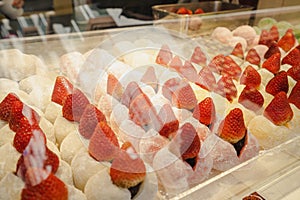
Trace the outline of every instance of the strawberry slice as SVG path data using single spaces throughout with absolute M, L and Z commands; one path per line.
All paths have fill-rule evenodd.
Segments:
M 180 70 L 183 66 L 183 64 L 179 56 L 175 55 L 172 59 L 170 63 L 169 62 L 169 67 L 177 71 L 181 71 Z
M 28 185 L 22 190 L 21 195 L 22 200 L 34 200 L 32 199 L 39 200 L 64 200 L 68 200 L 68 190 L 66 185 L 58 178 L 52 173 L 50 173 L 46 178 L 46 179 L 42 181 L 38 184 L 33 186 Z
M 221 75 L 222 75 L 230 77 L 236 80 L 238 80 L 240 76 L 242 71 L 239 65 L 237 65 L 237 64 L 230 56 L 226 56 L 224 60 L 224 62 L 222 66 L 223 70 L 222 68 Z
M 287 72 L 288 76 L 292 77 L 295 81 L 299 81 L 300 79 L 300 63 L 297 65 L 295 65 L 290 68 L 289 68 Z
M 285 52 L 287 52 L 291 49 L 292 49 L 296 42 L 296 38 L 295 37 L 292 29 L 288 29 L 285 34 L 281 38 L 278 42 L 278 46 L 282 48 Z
M 260 36 L 258 44 L 260 44 L 265 45 L 269 47 L 274 40 L 273 35 L 269 32 L 266 30 L 262 30 Z
M 172 100 L 172 96 L 173 94 L 179 86 L 181 82 L 181 79 L 177 77 L 176 78 L 172 78 L 166 81 L 163 86 L 162 89 L 162 93 L 164 97 L 171 101 Z
M 279 33 L 278 29 L 276 25 L 273 25 L 270 29 L 269 33 L 271 36 L 273 40 L 273 41 L 277 42 L 279 39 Z
M 231 53 L 231 55 L 233 55 L 239 58 L 244 59 L 244 52 L 242 46 L 243 45 L 239 42 L 240 43 L 237 43 Z
M 241 93 L 239 97 L 238 102 L 244 106 L 246 108 L 255 112 L 259 111 L 263 105 L 264 101 L 264 97 L 263 96 L 256 88 L 252 87 L 246 86 Z
M 195 94 L 193 90 L 189 84 L 183 80 L 182 80 L 180 84 L 176 89 L 172 95 L 172 104 L 177 107 L 189 110 L 193 110 L 197 103 L 197 100 Z
M 216 116 L 215 106 L 212 98 L 210 97 L 206 97 L 205 99 L 198 103 L 193 112 L 193 117 L 195 118 L 201 123 L 209 127 L 215 122 Z
M 300 81 L 298 81 L 293 88 L 288 98 L 289 102 L 293 104 L 299 109 L 300 109 Z
M 128 142 L 126 142 L 122 145 L 121 150 L 114 160 L 112 162 L 110 169 L 110 176 L 113 183 L 119 187 L 125 188 L 129 189 L 139 185 L 141 183 L 145 180 L 146 174 L 146 169 L 145 165 L 143 161 L 136 152 L 132 145 Z
M 158 115 L 160 120 L 161 120 L 162 124 L 158 131 L 160 135 L 161 135 L 167 138 L 171 138 L 178 129 L 179 127 L 179 122 L 174 113 L 171 106 L 169 104 L 165 104 L 160 110 Z
M 64 104 L 62 108 L 63 117 L 70 121 L 72 121 L 79 122 L 82 114 L 83 113 L 85 108 L 89 103 L 89 101 L 82 91 L 81 92 L 78 88 L 74 89 L 73 93 L 68 95 L 67 96 L 65 100 Z
M 293 49 L 282 59 L 281 63 L 284 64 L 288 64 L 292 66 L 295 66 L 300 65 L 300 45 L 297 46 L 297 47 Z
M 118 140 L 115 134 L 108 124 L 104 122 L 99 122 L 96 127 L 92 136 L 91 136 L 88 148 L 89 153 L 95 160 L 100 161 L 110 161 L 114 159 L 117 154 L 119 150 L 119 145 Z
M 261 82 L 261 77 L 259 73 L 250 65 L 248 65 L 243 72 L 240 78 L 240 84 L 255 88 L 258 88 L 260 86 Z
M 166 66 L 168 65 L 168 64 L 172 59 L 173 55 L 168 45 L 164 44 L 163 44 L 160 49 L 156 58 L 156 63 L 159 64 Z
M 199 46 L 198 46 L 196 47 L 195 47 L 194 51 L 191 57 L 190 61 L 197 64 L 201 66 L 206 66 L 207 59 L 206 56 Z
M 120 100 L 122 96 L 123 92 L 123 88 L 121 84 L 116 77 L 112 74 L 108 74 L 107 85 L 107 94 L 108 94 L 112 96 L 118 100 Z
M 194 14 L 201 14 L 205 13 L 203 9 L 201 8 L 197 8 L 194 12 Z
M 210 71 L 208 67 L 203 67 L 199 72 L 197 80 L 195 81 L 195 85 L 196 84 L 202 88 L 209 91 L 213 91 L 216 86 L 216 80 L 214 74 L 213 76 L 213 72 Z
M 88 104 L 85 109 L 80 119 L 79 126 L 78 131 L 79 129 L 79 132 L 84 138 L 89 139 L 92 135 L 95 129 L 95 128 L 99 122 L 106 122 L 106 119 L 104 114 L 95 106 L 91 104 Z
M 273 42 L 268 49 L 264 55 L 264 58 L 267 59 L 271 57 L 272 55 L 277 53 L 281 54 L 280 50 L 277 43 L 275 42 Z
M 130 82 L 127 86 L 121 98 L 120 102 L 126 106 L 126 107 L 130 107 L 129 106 L 132 100 L 142 93 L 143 93 L 141 89 L 137 83 L 135 82 Z
M 14 101 L 20 101 L 16 94 L 12 93 L 9 93 L 2 101 L 0 104 L 0 120 L 8 121 L 10 116 L 11 110 L 12 105 Z
M 181 14 L 186 15 L 184 14 L 190 15 L 194 13 L 191 11 L 191 10 L 184 7 L 180 7 L 176 12 L 176 14 Z
M 56 79 L 54 86 L 53 93 L 52 91 L 51 101 L 52 101 L 59 104 L 59 105 L 63 105 L 64 101 L 67 96 L 73 92 L 73 86 L 72 84 L 66 77 L 62 76 L 57 76 Z
M 152 67 L 148 67 L 145 73 L 141 79 L 141 83 L 142 82 L 146 84 L 149 85 L 156 91 L 157 91 L 158 85 L 158 79 L 156 75 L 154 67 L 150 66 Z
M 265 89 L 267 93 L 268 93 L 274 96 L 278 93 L 282 91 L 284 91 L 286 93 L 288 92 L 289 88 L 287 74 L 287 72 L 283 71 L 281 71 L 272 78 L 267 84 Z
M 246 56 L 245 60 L 252 64 L 259 66 L 261 61 L 260 57 L 256 50 L 253 48 L 249 50 Z
M 274 54 L 266 60 L 264 62 L 262 65 L 262 68 L 266 68 L 268 70 L 272 73 L 275 74 L 279 72 L 280 68 L 280 57 L 281 57 L 280 53 L 276 53 Z
M 223 64 L 225 60 L 225 56 L 222 54 L 218 54 L 220 55 L 215 56 L 208 65 L 209 69 L 213 72 L 220 74 L 221 73 Z
M 280 126 L 283 125 L 284 125 L 290 121 L 293 117 L 293 112 L 289 104 L 288 98 L 286 93 L 282 91 L 282 92 L 277 93 L 269 104 L 265 109 L 263 115 L 272 122 L 276 125 Z
M 179 68 L 177 71 L 179 74 L 188 80 L 192 82 L 195 82 L 197 79 L 197 72 L 195 68 L 190 61 L 185 61 L 185 62 L 183 66 L 184 67 Z
M 244 145 L 246 135 L 247 131 L 244 121 L 243 113 L 241 109 L 237 108 L 235 108 L 229 112 L 226 116 L 224 120 L 220 123 L 218 130 L 218 135 L 224 140 L 232 144 L 235 148 L 239 157 L 240 153 L 240 152 Z
M 217 81 L 217 86 L 215 90 L 215 92 L 226 98 L 228 101 L 232 102 L 235 97 L 236 99 L 237 95 L 237 89 L 232 79 L 232 78 L 226 76 L 222 76 L 218 82 Z

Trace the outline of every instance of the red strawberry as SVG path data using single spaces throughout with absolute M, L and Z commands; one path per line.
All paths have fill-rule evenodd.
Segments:
M 177 71 L 181 71 L 180 70 L 183 66 L 183 64 L 179 56 L 174 56 L 171 61 L 169 65 L 169 67 Z
M 176 88 L 176 89 L 172 95 L 172 104 L 177 107 L 180 108 L 191 110 L 196 106 L 197 102 L 197 100 L 194 92 L 190 85 L 186 82 L 182 80 L 178 88 Z
M 179 78 L 172 78 L 168 80 L 164 83 L 164 84 L 162 88 L 162 93 L 164 97 L 171 101 L 172 100 L 172 96 L 173 94 L 179 86 L 181 82 L 181 79 Z
M 74 89 L 73 93 L 68 95 L 67 96 L 65 100 L 64 104 L 62 108 L 63 117 L 70 121 L 74 121 L 79 122 L 81 116 L 84 111 L 85 107 L 89 104 L 89 101 L 83 92 L 82 92 L 78 89 Z
M 20 129 L 25 131 L 26 130 L 31 130 L 31 128 L 37 128 L 38 130 L 39 124 L 38 126 L 40 118 L 38 114 L 31 108 L 22 102 L 20 101 L 14 101 L 11 106 L 11 111 L 9 119 L 9 125 L 10 129 L 16 132 Z
M 201 14 L 205 13 L 203 9 L 201 8 L 197 8 L 194 12 L 194 14 Z
M 88 139 L 91 137 L 95 129 L 95 128 L 99 122 L 106 122 L 106 120 L 105 116 L 98 108 L 91 104 L 88 104 L 85 109 L 80 119 L 79 126 L 79 133 L 84 137 Z
M 141 83 L 142 82 L 146 84 L 149 85 L 156 91 L 157 91 L 158 85 L 158 79 L 156 75 L 154 67 L 150 66 L 152 67 L 148 67 L 147 70 L 141 79 Z
M 199 72 L 197 80 L 195 83 L 196 84 L 200 86 L 200 87 L 209 91 L 213 91 L 216 85 L 216 81 L 215 77 L 212 72 L 207 68 L 209 67 L 203 67 Z
M 277 53 L 281 54 L 280 50 L 277 43 L 275 42 L 271 43 L 271 44 L 269 48 L 264 55 L 264 58 L 267 59 L 271 57 L 272 55 Z
M 280 53 L 276 53 L 274 54 L 266 60 L 264 62 L 262 65 L 262 68 L 265 68 L 271 72 L 271 73 L 276 74 L 280 69 L 280 55 L 281 57 Z
M 241 93 L 239 97 L 238 102 L 244 106 L 246 108 L 255 112 L 256 112 L 262 108 L 264 102 L 264 98 L 262 95 L 256 88 L 252 87 L 246 86 Z
M 226 98 L 228 101 L 232 102 L 233 99 L 237 97 L 237 89 L 232 79 L 232 78 L 226 76 L 222 76 L 218 82 L 216 87 L 215 92 Z
M 149 125 L 152 125 L 154 118 L 155 120 L 156 115 L 155 110 L 148 96 L 143 93 L 139 95 L 136 98 L 131 101 L 129 108 L 129 115 L 130 119 L 138 125 L 142 127 Z
M 261 82 L 261 77 L 259 73 L 250 65 L 248 65 L 243 72 L 240 78 L 240 84 L 242 84 L 251 87 L 258 88 L 260 86 Z
M 169 104 L 165 104 L 160 110 L 158 115 L 162 123 L 162 125 L 160 126 L 158 131 L 160 135 L 165 136 L 163 137 L 169 138 L 178 130 L 179 126 L 179 122 L 174 113 L 171 106 Z
M 272 78 L 267 84 L 265 89 L 267 93 L 268 93 L 274 96 L 278 93 L 282 91 L 284 91 L 286 94 L 288 91 L 289 87 L 288 83 L 287 72 L 283 71 L 281 71 Z
M 206 56 L 199 46 L 195 47 L 195 48 L 190 60 L 192 62 L 202 66 L 206 66 L 207 59 Z
M 110 161 L 115 158 L 119 150 L 119 144 L 117 138 L 115 134 L 106 122 L 100 122 L 96 127 L 92 136 L 91 136 L 88 148 L 89 153 L 95 160 L 100 161 Z
M 247 132 L 246 127 L 244 123 L 243 113 L 240 108 L 235 108 L 228 113 L 225 118 L 220 124 L 218 130 L 218 135 L 223 139 L 227 141 L 232 144 L 235 144 L 244 138 Z
M 162 44 L 160 51 L 159 51 L 157 56 L 156 58 L 156 62 L 157 64 L 166 65 L 164 66 L 168 65 L 168 64 L 171 60 L 173 55 L 168 45 L 164 44 L 163 46 Z
M 61 180 L 57 178 L 54 174 L 50 173 L 46 179 L 42 181 L 38 184 L 33 186 L 26 186 L 22 191 L 21 196 L 22 200 L 34 200 L 32 199 L 39 200 L 68 200 L 68 190 L 66 185 Z
M 299 46 L 293 49 L 282 59 L 281 64 L 288 64 L 292 66 L 300 65 L 300 45 L 297 45 Z
M 242 59 L 244 59 L 244 52 L 242 46 L 242 44 L 241 43 L 237 43 L 231 53 L 231 55 L 233 55 Z
M 274 41 L 277 42 L 279 39 L 279 33 L 278 29 L 276 25 L 273 25 L 270 30 L 269 33 Z
M 122 97 L 120 102 L 126 106 L 127 107 L 129 107 L 130 104 L 133 99 L 140 94 L 143 93 L 141 89 L 137 83 L 135 82 L 130 82 L 127 86 L 124 92 L 123 93 Z
M 260 57 L 256 50 L 253 48 L 249 50 L 246 56 L 245 60 L 252 64 L 259 66 L 260 65 L 260 61 L 261 61 Z
M 239 65 L 237 65 L 235 61 L 229 56 L 226 56 L 222 67 L 223 68 L 221 72 L 221 76 L 222 75 L 233 78 L 233 79 L 238 80 L 240 76 L 242 71 Z
M 216 114 L 215 107 L 213 100 L 211 97 L 208 97 L 206 98 L 200 102 L 198 104 L 195 108 L 193 112 L 193 117 L 195 118 L 201 123 L 207 126 L 211 126 L 214 122 L 216 118 Z
M 67 96 L 73 92 L 73 86 L 67 78 L 63 76 L 57 76 L 56 79 L 54 87 L 51 98 L 51 102 L 52 101 L 61 105 L 63 105 L 64 101 Z
M 280 126 L 283 125 L 284 125 L 290 121 L 293 117 L 293 112 L 290 106 L 288 101 L 287 94 L 283 91 L 276 94 L 273 99 L 265 109 L 263 115 L 272 122 L 276 125 Z
M 274 40 L 273 35 L 272 35 L 266 30 L 262 30 L 261 34 L 260 35 L 259 42 L 257 43 L 265 45 L 269 47 Z
M 292 77 L 295 81 L 299 81 L 300 79 L 300 63 L 297 65 L 295 65 L 290 68 L 289 68 L 287 72 L 288 76 Z
M 111 95 L 112 96 L 118 100 L 120 100 L 122 96 L 123 90 L 123 88 L 121 84 L 116 77 L 112 74 L 108 74 L 107 87 L 107 94 Z
M 278 42 L 278 46 L 282 48 L 285 52 L 289 51 L 295 44 L 296 43 L 296 39 L 293 33 L 293 30 L 292 29 L 288 29 L 285 34 Z
M 300 109 L 300 82 L 299 80 L 293 88 L 288 98 L 289 102 L 293 104 L 299 109 Z
M 12 93 L 9 93 L 2 101 L 0 104 L 0 120 L 8 121 L 10 116 L 11 110 L 12 105 L 14 101 L 20 101 L 16 94 Z
M 225 60 L 225 56 L 222 54 L 218 54 L 220 55 L 215 56 L 208 65 L 209 69 L 213 72 L 220 74 L 221 73 L 223 64 Z
M 146 169 L 145 165 L 143 161 L 136 152 L 132 145 L 128 142 L 125 142 L 122 146 L 122 150 L 112 162 L 110 169 L 110 176 L 113 183 L 118 186 L 124 188 L 128 188 L 128 189 L 133 187 L 136 186 L 144 181 L 146 174 Z
M 183 66 L 184 67 L 178 68 L 180 69 L 176 71 L 183 76 L 183 77 L 192 82 L 195 82 L 197 79 L 197 72 L 195 68 L 192 64 L 191 62 L 187 61 L 186 60 Z
M 185 15 L 186 14 L 190 15 L 194 13 L 191 11 L 191 10 L 184 7 L 180 7 L 176 12 L 176 14 L 181 14 Z

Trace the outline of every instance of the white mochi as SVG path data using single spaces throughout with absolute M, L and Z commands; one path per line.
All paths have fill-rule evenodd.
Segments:
M 21 194 L 22 190 L 25 186 L 25 184 L 22 180 L 22 179 L 10 172 L 11 173 L 8 173 L 1 179 L 0 184 L 0 200 L 17 200 L 21 199 Z
M 13 144 L 14 136 L 15 136 L 15 132 L 11 130 L 8 124 L 7 123 L 3 123 L 3 127 L 1 127 L 0 132 L 0 147 L 8 143 L 11 144 Z
M 45 134 L 47 139 L 53 142 L 54 143 L 56 143 L 56 139 L 55 137 L 53 124 L 43 117 L 41 117 L 39 124 L 40 127 Z
M 64 138 L 71 132 L 78 129 L 78 123 L 73 122 L 69 121 L 62 116 L 58 116 L 55 121 L 54 124 L 54 131 L 56 139 L 56 140 L 58 143 L 60 145 Z
M 73 186 L 71 185 L 67 185 L 68 193 L 68 200 L 87 200 L 87 199 L 84 193 Z
M 71 185 L 73 185 L 73 176 L 71 167 L 68 163 L 63 160 L 60 160 L 58 169 L 56 173 L 55 172 L 55 176 L 56 176 L 66 184 Z
M 55 121 L 57 117 L 57 116 L 61 115 L 62 111 L 62 106 L 56 103 L 52 102 L 50 102 L 47 106 L 45 110 L 44 117 L 48 120 L 49 120 L 53 125 Z
M 9 143 L 6 144 L 0 147 L 0 159 L 1 157 L 0 164 L 0 180 L 8 173 L 16 172 L 15 171 L 17 162 L 21 155 L 19 152 L 17 152 L 15 148 Z

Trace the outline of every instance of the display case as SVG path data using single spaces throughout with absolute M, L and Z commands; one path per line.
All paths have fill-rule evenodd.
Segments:
M 153 66 L 161 69 L 157 64 L 142 60 L 150 58 L 146 55 L 157 54 L 163 44 L 168 44 L 174 55 L 178 55 L 183 60 L 188 60 L 193 53 L 194 48 L 198 46 L 203 50 L 209 62 L 219 54 L 230 55 L 236 43 L 225 42 L 213 35 L 217 27 L 225 27 L 232 31 L 242 25 L 251 25 L 259 36 L 263 30 L 269 30 L 273 25 L 277 26 L 281 38 L 288 29 L 292 29 L 296 39 L 294 47 L 300 40 L 300 6 L 289 7 L 260 10 L 207 15 L 201 16 L 201 22 L 213 25 L 203 30 L 199 29 L 191 34 L 183 30 L 182 23 L 178 23 L 178 19 L 172 19 L 161 21 L 154 21 L 153 25 L 110 29 L 34 37 L 6 39 L 0 41 L 1 58 L 0 63 L 0 78 L 10 78 L 11 74 L 5 73 L 6 69 L 3 63 L 8 64 L 2 60 L 15 59 L 11 57 L 7 58 L 5 53 L 15 48 L 27 55 L 32 54 L 42 61 L 42 66 L 48 68 L 44 71 L 49 73 L 49 77 L 70 73 L 62 68 L 62 56 L 67 55 L 79 55 L 80 61 L 74 57 L 69 60 L 71 64 L 83 63 L 79 68 L 79 72 L 91 78 L 100 75 L 95 72 L 85 74 L 90 68 L 96 56 L 106 61 L 98 60 L 99 64 L 106 63 L 103 67 L 106 71 L 116 60 L 136 65 L 135 69 L 141 69 L 146 66 Z M 286 125 L 291 127 L 287 137 L 281 138 L 276 142 L 262 145 L 263 138 L 258 138 L 259 150 L 256 155 L 224 171 L 212 170 L 205 179 L 179 193 L 170 194 L 159 184 L 156 199 L 242 199 L 255 192 L 267 199 L 294 199 L 300 195 L 300 185 L 299 181 L 300 175 L 300 153 L 299 149 L 300 139 L 299 124 L 300 120 L 299 109 L 294 108 L 293 124 Z M 114 57 L 112 58 L 103 54 L 92 54 L 98 50 L 104 50 Z M 95 85 L 89 97 L 96 101 L 97 95 L 93 93 L 97 86 Z M 85 87 L 84 83 L 79 81 L 73 84 L 80 87 Z M 134 80 L 137 73 L 126 77 Z M 237 20 L 243 21 L 243 24 L 230 23 Z M 170 27 L 170 23 L 177 23 L 176 27 Z M 244 50 L 245 52 L 252 48 L 248 45 Z M 133 57 L 136 55 L 146 56 L 141 58 Z M 275 129 L 280 134 L 283 129 Z M 164 68 L 160 73 L 165 73 Z M 170 75 L 175 72 L 169 71 Z M 260 126 L 269 126 L 264 124 Z

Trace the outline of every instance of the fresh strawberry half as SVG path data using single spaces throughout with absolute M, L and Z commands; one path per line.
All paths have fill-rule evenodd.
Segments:
M 277 43 L 275 42 L 273 42 L 268 49 L 264 55 L 264 58 L 267 59 L 271 57 L 272 55 L 277 53 L 281 54 L 280 50 Z
M 179 86 L 181 82 L 181 79 L 177 77 L 176 78 L 172 78 L 166 81 L 163 86 L 162 89 L 162 93 L 164 97 L 171 101 L 172 100 L 172 96 L 173 94 Z
M 33 128 L 39 128 L 39 123 L 40 117 L 37 113 L 37 112 L 22 102 L 20 101 L 14 101 L 11 106 L 11 111 L 9 119 L 9 125 L 10 129 L 16 132 L 20 129 L 21 130 L 30 130 Z
M 57 76 L 56 79 L 54 86 L 53 93 L 52 91 L 51 101 L 52 101 L 59 104 L 59 105 L 63 105 L 64 101 L 68 95 L 72 93 L 73 91 L 73 86 L 72 84 L 66 77 L 62 76 Z
M 237 89 L 232 79 L 232 78 L 226 76 L 222 76 L 218 82 L 217 81 L 217 86 L 215 90 L 215 92 L 226 98 L 228 101 L 232 102 L 235 97 L 236 99 L 237 95 Z
M 288 76 L 292 77 L 295 81 L 299 81 L 300 79 L 300 63 L 297 65 L 295 65 L 290 68 L 289 68 L 287 72 Z
M 86 106 L 89 104 L 89 101 L 83 92 L 82 92 L 78 89 L 74 89 L 73 93 L 68 95 L 67 96 L 63 105 L 62 110 L 63 117 L 70 121 L 74 121 L 79 122 L 80 118 L 84 111 Z
M 95 160 L 100 161 L 110 161 L 114 159 L 117 154 L 119 150 L 119 144 L 116 136 L 112 129 L 110 128 L 108 124 L 104 122 L 101 122 L 97 124 L 97 125 L 92 136 L 91 136 L 88 148 L 89 153 Z
M 208 67 L 203 67 L 199 72 L 197 80 L 195 81 L 195 85 L 196 84 L 202 88 L 209 91 L 213 91 L 216 86 L 216 81 L 215 76 L 214 76 L 212 71 L 210 71 Z
M 300 45 L 297 46 L 297 47 L 293 49 L 282 59 L 281 63 L 284 64 L 288 64 L 292 66 L 295 66 L 300 65 Z
M 104 114 L 95 106 L 91 104 L 88 104 L 85 109 L 80 119 L 79 126 L 79 133 L 84 137 L 87 139 L 89 139 L 92 135 L 95 129 L 95 128 L 99 122 L 106 122 L 106 119 Z
M 168 64 L 172 59 L 173 55 L 168 45 L 164 44 L 163 44 L 160 49 L 156 58 L 156 63 L 159 64 L 167 66 Z
M 292 49 L 296 42 L 296 38 L 295 37 L 292 29 L 288 29 L 285 34 L 285 35 L 282 36 L 278 42 L 278 46 L 282 48 L 285 52 L 287 52 L 291 49 Z
M 148 67 L 145 73 L 141 79 L 141 83 L 142 82 L 146 84 L 149 85 L 156 91 L 157 91 L 158 85 L 158 79 L 156 75 L 154 67 L 150 66 L 152 67 Z
M 175 55 L 172 59 L 170 63 L 169 62 L 169 67 L 177 71 L 181 71 L 180 70 L 183 66 L 183 64 L 181 58 L 179 56 Z
M 244 52 L 242 46 L 242 44 L 241 43 L 237 43 L 231 53 L 231 55 L 233 55 L 239 58 L 244 59 Z
M 255 112 L 256 112 L 262 108 L 264 102 L 264 98 L 263 96 L 256 88 L 252 87 L 246 86 L 241 93 L 239 97 L 238 102 L 244 106 L 246 108 Z
M 42 181 L 38 184 L 33 186 L 27 186 L 22 190 L 21 195 L 22 200 L 34 200 L 32 199 L 39 200 L 68 200 L 68 190 L 66 185 L 58 178 L 53 174 L 51 172 L 46 179 Z
M 266 60 L 264 62 L 262 65 L 262 68 L 266 68 L 269 71 L 274 74 L 278 73 L 280 69 L 280 57 L 281 57 L 280 53 L 276 53 L 274 54 Z
M 107 87 L 107 94 L 111 95 L 112 96 L 118 100 L 120 100 L 122 96 L 123 92 L 123 88 L 121 84 L 116 77 L 112 74 L 108 74 Z
M 270 29 L 269 33 L 271 36 L 273 40 L 273 41 L 277 42 L 279 39 L 279 33 L 278 29 L 276 25 L 273 25 Z
M 260 86 L 261 82 L 261 77 L 259 73 L 250 65 L 248 65 L 243 72 L 240 78 L 240 84 L 242 84 L 250 87 L 257 88 Z
M 159 131 L 159 134 L 167 138 L 171 138 L 178 129 L 179 127 L 179 122 L 174 113 L 171 106 L 169 104 L 165 104 L 160 110 L 158 115 L 160 120 L 162 124 L 159 128 L 158 133 Z
M 245 60 L 252 64 L 259 66 L 261 61 L 260 57 L 256 50 L 253 48 L 249 50 L 246 56 Z
M 237 64 L 230 56 L 226 56 L 222 67 L 223 68 L 221 72 L 221 75 L 230 77 L 236 80 L 238 80 L 240 76 L 242 71 L 239 65 L 237 65 Z
M 145 165 L 143 161 L 136 152 L 132 145 L 128 142 L 126 142 L 122 145 L 121 150 L 117 156 L 112 162 L 110 169 L 110 176 L 113 183 L 119 187 L 131 189 L 130 188 L 137 186 L 145 180 L 146 174 L 146 169 Z
M 195 48 L 190 60 L 192 62 L 202 66 L 206 66 L 207 59 L 206 56 L 199 46 L 195 47 Z
M 195 94 L 193 90 L 189 84 L 183 80 L 182 80 L 179 86 L 174 92 L 172 95 L 172 104 L 177 107 L 189 110 L 193 110 L 197 103 L 197 100 Z
M 293 117 L 293 112 L 289 104 L 288 97 L 287 99 L 287 94 L 284 92 L 279 92 L 279 93 L 275 95 L 271 102 L 269 104 L 265 109 L 263 115 L 272 122 L 276 125 L 280 126 L 283 125 L 284 125 L 290 121 Z
M 12 93 L 9 93 L 2 101 L 0 104 L 0 120 L 8 121 L 10 116 L 12 105 L 14 101 L 20 101 L 16 94 Z
M 293 88 L 290 94 L 288 99 L 290 103 L 294 104 L 299 110 L 300 108 L 300 82 L 299 80 Z
M 211 97 L 206 97 L 205 99 L 198 103 L 193 112 L 193 117 L 195 118 L 201 123 L 209 127 L 213 124 L 216 118 L 216 114 L 215 107 L 213 100 Z
M 189 15 L 193 14 L 192 10 L 188 9 L 184 7 L 180 7 L 176 12 L 176 14 L 181 14 L 185 15 L 185 14 Z
M 272 35 L 266 30 L 262 30 L 260 36 L 258 44 L 262 44 L 267 46 L 269 47 L 274 40 Z
M 122 97 L 120 102 L 125 105 L 125 106 L 129 108 L 129 106 L 132 100 L 142 93 L 143 93 L 141 89 L 137 83 L 135 82 L 130 82 L 127 86 L 124 92 L 123 93 Z
M 223 64 L 225 60 L 225 56 L 222 54 L 218 54 L 220 55 L 215 56 L 208 65 L 209 69 L 213 72 L 220 74 L 221 73 Z
M 282 91 L 285 91 L 283 92 L 287 93 L 289 89 L 288 79 L 287 76 L 287 72 L 283 71 L 281 71 L 272 78 L 267 84 L 265 89 L 267 93 L 268 93 L 274 96 L 278 93 Z
M 177 71 L 181 76 L 192 82 L 195 82 L 197 78 L 197 72 L 195 68 L 190 61 L 185 61 L 185 62 L 183 66 L 184 67 L 179 68 Z

